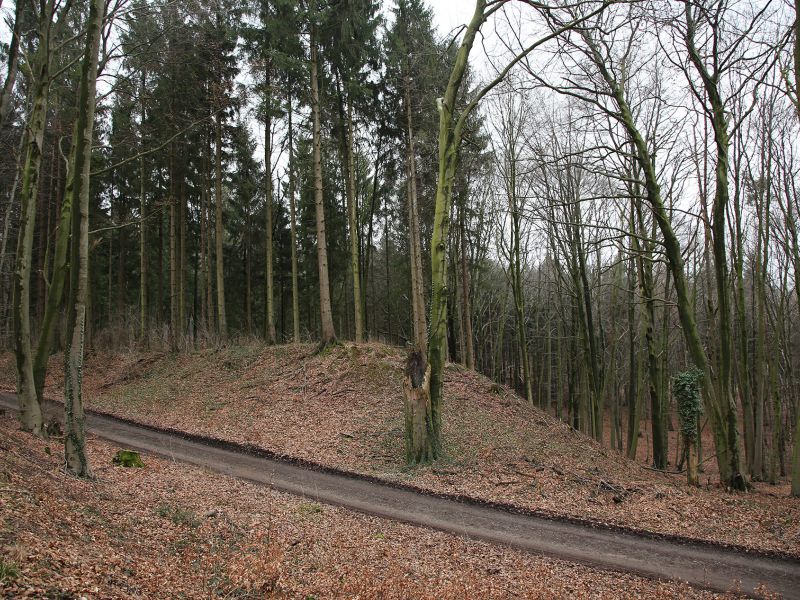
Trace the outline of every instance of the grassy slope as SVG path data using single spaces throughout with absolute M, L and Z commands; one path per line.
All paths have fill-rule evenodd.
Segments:
M 375 345 L 337 347 L 322 356 L 313 356 L 311 346 L 266 347 L 250 345 L 186 354 L 126 354 L 91 356 L 87 366 L 86 396 L 90 407 L 145 422 L 260 446 L 279 453 L 428 489 L 512 504 L 552 514 L 589 519 L 646 530 L 800 554 L 800 503 L 766 485 L 753 494 L 728 494 L 713 487 L 696 490 L 684 485 L 682 476 L 654 472 L 603 447 L 475 373 L 450 365 L 446 374 L 444 416 L 445 458 L 432 466 L 409 469 L 402 462 L 402 354 L 398 349 Z M 47 394 L 58 398 L 61 380 L 55 360 Z

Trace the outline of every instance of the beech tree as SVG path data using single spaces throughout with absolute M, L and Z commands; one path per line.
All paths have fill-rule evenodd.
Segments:
M 38 5 L 36 39 L 36 49 L 29 62 L 22 64 L 31 84 L 31 105 L 25 127 L 25 157 L 22 167 L 20 201 L 21 209 L 14 281 L 14 296 L 13 305 L 15 340 L 15 351 L 17 366 L 17 395 L 20 407 L 20 420 L 24 429 L 38 435 L 44 435 L 41 405 L 41 384 L 37 395 L 34 371 L 34 360 L 31 342 L 30 291 L 31 269 L 33 257 L 33 241 L 46 120 L 51 84 L 55 76 L 51 71 L 55 47 L 61 40 L 61 35 L 68 20 L 71 4 L 67 4 L 57 13 L 59 3 L 54 0 L 49 0 Z
M 92 0 L 89 7 L 84 55 L 82 60 L 76 119 L 70 156 L 71 169 L 66 194 L 72 197 L 70 272 L 70 290 L 66 306 L 67 316 L 67 337 L 64 355 L 65 364 L 64 391 L 65 419 L 65 457 L 67 468 L 72 474 L 82 477 L 91 476 L 86 447 L 85 422 L 83 399 L 83 375 L 89 277 L 89 209 L 91 160 L 99 53 L 106 5 L 105 0 Z
M 604 9 L 602 4 L 586 17 L 582 17 L 528 44 L 505 66 L 495 78 L 476 92 L 463 109 L 457 109 L 456 100 L 467 69 L 468 60 L 475 38 L 484 22 L 493 14 L 502 8 L 505 2 L 496 2 L 490 5 L 484 0 L 477 0 L 472 18 L 464 31 L 443 98 L 436 99 L 440 118 L 438 159 L 439 167 L 431 249 L 432 276 L 429 327 L 428 359 L 431 365 L 430 388 L 430 399 L 426 414 L 425 432 L 429 458 L 436 458 L 441 450 L 441 405 L 444 367 L 446 355 L 447 311 L 447 245 L 453 189 L 465 125 L 470 114 L 490 91 L 503 81 L 511 69 L 536 48 Z M 423 431 L 419 426 L 413 431 Z

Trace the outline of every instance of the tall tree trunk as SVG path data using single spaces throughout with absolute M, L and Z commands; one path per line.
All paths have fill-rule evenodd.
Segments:
M 69 301 L 67 305 L 67 344 L 65 350 L 65 457 L 67 469 L 73 474 L 82 477 L 91 476 L 86 450 L 85 421 L 82 394 L 82 382 L 84 355 L 84 337 L 86 328 L 89 288 L 89 246 L 88 242 L 90 178 L 91 158 L 99 48 L 106 0 L 92 0 L 88 17 L 85 52 L 82 65 L 77 117 L 74 134 L 77 138 L 69 192 L 73 194 L 72 241 Z
M 726 245 L 726 216 L 729 199 L 729 143 L 728 120 L 724 103 L 720 95 L 717 80 L 707 72 L 702 60 L 694 45 L 694 34 L 695 26 L 690 5 L 686 5 L 685 10 L 687 28 L 686 41 L 690 59 L 701 78 L 711 110 L 712 122 L 717 151 L 715 175 L 716 180 L 712 222 L 714 264 L 717 299 L 719 353 L 716 379 L 708 379 L 716 382 L 720 423 L 716 431 L 718 459 L 722 478 L 732 489 L 745 489 L 749 486 L 743 470 L 744 466 L 740 450 L 737 413 L 731 384 L 732 376 L 732 355 L 729 280 Z
M 32 105 L 25 132 L 26 152 L 23 165 L 16 261 L 14 277 L 13 302 L 14 334 L 17 371 L 17 392 L 20 409 L 20 419 L 22 428 L 37 435 L 44 435 L 42 411 L 37 396 L 33 369 L 34 365 L 31 342 L 30 293 L 33 246 L 39 183 L 43 153 L 44 136 L 50 87 L 50 44 L 54 13 L 53 1 L 42 6 L 42 11 L 39 16 L 38 45 L 32 64 L 33 78 Z
M 265 338 L 268 344 L 276 344 L 276 335 L 274 313 L 274 298 L 273 255 L 274 251 L 273 244 L 273 211 L 272 166 L 272 116 L 268 109 L 265 119 L 265 242 L 266 249 L 265 254 Z M 268 84 L 270 75 L 268 71 L 267 76 Z
M 416 161 L 414 145 L 414 130 L 411 106 L 410 83 L 410 76 L 406 74 L 404 87 L 405 91 L 407 147 L 407 205 L 409 233 L 411 286 L 412 325 L 415 348 L 426 357 L 427 351 L 427 329 L 423 289 L 423 276 L 421 255 L 420 232 L 418 209 Z
M 218 333 L 221 342 L 226 342 L 228 333 L 227 328 L 225 298 L 223 242 L 224 231 L 223 222 L 222 175 L 222 113 L 218 111 L 215 121 L 215 206 L 216 212 L 215 237 L 217 303 L 217 315 Z
M 143 70 L 141 74 L 139 91 L 140 99 L 140 115 L 141 121 L 139 171 L 139 211 L 140 215 L 139 238 L 140 282 L 139 298 L 140 320 L 140 330 L 139 334 L 140 342 L 147 348 L 149 323 L 148 314 L 148 279 L 147 236 L 146 176 L 144 151 L 145 147 L 144 130 L 146 116 L 145 101 L 145 92 L 146 74 Z
M 461 266 L 461 275 L 463 306 L 463 324 L 465 344 L 465 363 L 468 369 L 475 370 L 475 356 L 473 340 L 473 335 L 472 312 L 470 295 L 470 276 L 467 258 L 467 242 L 465 222 L 465 212 L 466 208 L 462 205 L 460 212 Z
M 790 181 L 790 176 L 786 174 L 784 184 L 786 205 L 782 207 L 785 218 L 785 226 L 789 235 L 791 258 L 795 283 L 794 288 L 798 309 L 800 310 L 800 265 L 800 235 L 798 231 L 798 224 L 795 218 L 795 199 L 794 188 Z M 791 475 L 791 494 L 795 497 L 800 497 L 800 405 L 795 409 L 795 420 L 793 434 L 793 445 Z M 800 84 L 800 38 L 796 38 L 795 43 L 795 70 L 796 82 Z M 796 14 L 798 18 L 795 25 L 795 33 L 800 35 L 800 0 L 796 0 Z M 800 104 L 798 104 L 798 116 L 800 119 Z
M 652 264 L 653 264 L 651 242 L 645 241 L 645 248 L 641 248 L 638 238 L 635 234 L 632 238 L 633 247 L 636 257 L 639 284 L 644 303 L 641 310 L 642 319 L 645 335 L 648 371 L 648 393 L 650 398 L 652 435 L 653 463 L 654 467 L 663 470 L 667 468 L 668 459 L 667 450 L 667 433 L 665 425 L 665 409 L 661 389 L 661 366 L 656 346 L 655 333 L 655 303 Z M 636 208 L 637 229 L 641 232 L 646 231 L 640 197 L 634 195 L 634 201 Z
M 179 210 L 179 258 L 178 281 L 178 324 L 177 331 L 181 338 L 187 333 L 186 303 L 187 250 L 187 202 L 185 173 L 181 167 L 181 174 L 179 182 L 178 206 Z M 119 251 L 122 252 L 122 246 Z
M 176 230 L 177 224 L 176 208 L 177 203 L 176 186 L 175 150 L 173 144 L 171 148 L 170 165 L 169 210 L 169 290 L 170 322 L 169 331 L 170 347 L 173 352 L 178 351 L 178 317 L 177 294 L 177 272 L 178 268 L 177 261 L 177 234 Z
M 522 367 L 522 381 L 527 402 L 533 404 L 531 376 L 528 355 L 528 350 L 526 316 L 522 275 L 521 232 L 521 223 L 522 217 L 517 196 L 516 163 L 518 158 L 512 154 L 509 166 L 509 174 L 507 184 L 507 191 L 512 228 L 511 233 L 512 237 L 510 254 L 511 262 L 510 266 L 512 289 L 516 319 L 517 347 Z
M 603 384 L 603 359 L 598 350 L 598 345 L 594 322 L 594 313 L 591 298 L 591 290 L 588 279 L 586 257 L 583 244 L 582 227 L 582 216 L 579 202 L 574 202 L 573 241 L 580 280 L 580 303 L 582 302 L 582 313 L 581 324 L 584 330 L 586 354 L 589 363 L 585 365 L 588 377 L 589 393 L 589 402 L 587 406 L 588 430 L 595 439 L 602 442 L 602 429 L 601 408 Z
M 56 236 L 54 250 L 52 275 L 50 281 L 45 310 L 33 365 L 33 371 L 36 394 L 40 404 L 43 399 L 43 391 L 50 354 L 52 350 L 56 327 L 63 298 L 66 278 L 69 271 L 68 256 L 70 249 L 70 244 L 72 209 L 73 196 L 66 195 L 61 203 L 59 219 L 56 229 Z M 70 164 L 74 163 L 74 146 L 70 151 Z M 67 178 L 71 175 L 68 171 Z
M 211 262 L 213 254 L 211 220 L 211 198 L 212 194 L 211 173 L 211 136 L 209 131 L 208 133 L 203 154 L 203 187 L 206 193 L 206 208 L 205 213 L 206 227 L 205 272 L 205 292 L 207 311 L 207 332 L 210 334 L 216 331 L 216 315 L 214 299 L 213 277 L 211 271 Z
M 313 165 L 317 244 L 317 250 L 319 281 L 321 332 L 320 348 L 336 342 L 336 335 L 332 315 L 328 266 L 323 193 L 321 154 L 321 136 L 318 55 L 316 37 L 316 32 L 312 29 L 311 52 L 311 97 L 313 124 Z
M 437 100 L 439 113 L 438 166 L 434 219 L 431 246 L 431 298 L 429 323 L 430 327 L 428 354 L 431 369 L 430 386 L 430 407 L 426 421 L 426 432 L 431 448 L 431 458 L 438 457 L 441 447 L 441 406 L 444 370 L 447 348 L 447 242 L 449 238 L 450 217 L 453 187 L 459 157 L 463 120 L 454 121 L 457 95 L 467 69 L 468 57 L 477 33 L 485 18 L 486 0 L 477 0 L 475 10 L 459 47 L 444 96 Z
M 739 201 L 734 201 L 735 234 L 736 256 L 734 266 L 736 278 L 736 294 L 735 298 L 736 324 L 738 336 L 739 372 L 738 380 L 743 412 L 744 435 L 746 466 L 749 472 L 753 473 L 754 447 L 754 437 L 755 433 L 753 418 L 752 394 L 750 384 L 750 380 L 747 321 L 746 317 L 744 271 L 744 238 L 742 227 L 741 207 Z
M 361 287 L 360 259 L 359 244 L 359 225 L 356 192 L 353 123 L 353 110 L 351 94 L 348 90 L 347 97 L 347 151 L 346 156 L 347 164 L 346 193 L 347 197 L 348 223 L 350 234 L 351 271 L 353 280 L 354 317 L 355 343 L 363 343 L 364 337 L 363 298 Z
M 292 323 L 293 339 L 294 343 L 300 343 L 299 293 L 297 249 L 296 214 L 295 191 L 295 180 L 293 142 L 292 113 L 293 114 L 291 99 L 291 95 L 288 95 L 288 124 L 289 166 L 289 184 L 288 188 L 290 211 L 290 232 L 291 254 L 292 298 Z

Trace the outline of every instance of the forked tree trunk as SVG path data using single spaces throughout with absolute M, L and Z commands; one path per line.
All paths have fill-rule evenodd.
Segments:
M 74 134 L 77 138 L 75 160 L 71 170 L 70 191 L 73 195 L 72 242 L 69 302 L 67 306 L 67 341 L 65 352 L 65 458 L 68 471 L 77 476 L 84 477 L 91 476 L 86 450 L 85 421 L 82 394 L 82 382 L 84 355 L 84 341 L 89 290 L 88 263 L 89 246 L 88 242 L 90 178 L 91 158 L 99 48 L 106 0 L 92 0 L 88 17 L 85 52 L 82 65 L 79 91 L 78 112 Z
M 706 380 L 716 382 L 717 392 L 716 407 L 719 419 L 715 435 L 721 477 L 724 483 L 733 489 L 743 490 L 748 488 L 739 441 L 738 418 L 732 390 L 732 342 L 729 280 L 726 245 L 726 218 L 729 201 L 729 135 L 726 108 L 719 92 L 718 80 L 708 72 L 695 46 L 695 25 L 692 15 L 692 8 L 687 4 L 684 9 L 686 18 L 687 32 L 685 39 L 690 60 L 700 76 L 710 107 L 717 154 L 715 174 L 715 194 L 712 220 L 714 269 L 717 297 L 719 352 L 716 378 Z
M 73 196 L 65 194 L 57 227 L 53 263 L 53 270 L 46 302 L 45 310 L 33 365 L 33 370 L 36 395 L 41 404 L 49 357 L 52 349 L 59 312 L 63 299 L 63 295 L 67 274 L 69 273 L 68 254 L 70 250 L 70 243 Z M 70 152 L 69 163 L 74 165 L 75 145 L 74 140 Z M 71 177 L 68 171 L 67 178 Z

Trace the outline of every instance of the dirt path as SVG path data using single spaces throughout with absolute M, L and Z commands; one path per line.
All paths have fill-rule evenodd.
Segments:
M 513 547 L 536 553 L 609 569 L 631 572 L 657 578 L 684 581 L 694 585 L 720 591 L 739 591 L 751 595 L 762 595 L 766 591 L 780 594 L 785 598 L 800 598 L 800 562 L 750 554 L 704 544 L 682 543 L 509 512 L 491 507 L 441 498 L 341 474 L 309 469 L 291 462 L 248 453 L 231 445 L 207 444 L 198 439 L 140 426 L 106 415 L 90 412 L 87 416 L 90 432 L 120 445 L 204 467 L 231 476 L 270 486 L 276 489 L 380 517 Z M 0 393 L 0 406 L 16 410 L 16 397 Z

